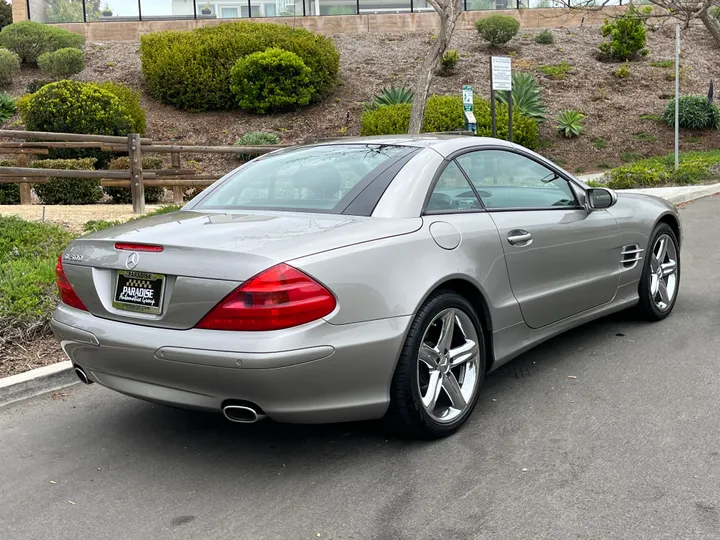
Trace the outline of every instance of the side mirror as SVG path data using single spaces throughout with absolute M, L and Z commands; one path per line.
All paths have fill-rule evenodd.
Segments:
M 594 210 L 605 209 L 614 205 L 617 201 L 617 195 L 611 190 L 603 188 L 591 188 L 586 191 L 586 198 L 589 210 Z

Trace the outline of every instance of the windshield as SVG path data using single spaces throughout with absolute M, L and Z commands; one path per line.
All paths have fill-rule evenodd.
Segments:
M 351 145 L 332 145 L 301 148 L 281 152 L 261 158 L 244 166 L 206 198 L 200 201 L 196 208 L 287 210 L 330 213 L 340 212 L 376 177 L 378 168 L 384 169 L 395 159 L 415 150 L 411 147 L 370 144 L 355 144 Z

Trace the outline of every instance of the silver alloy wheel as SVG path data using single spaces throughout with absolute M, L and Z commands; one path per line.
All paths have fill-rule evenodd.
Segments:
M 479 378 L 480 355 L 477 332 L 469 316 L 461 310 L 450 308 L 442 311 L 434 318 L 425 330 L 421 344 L 418 361 L 418 385 L 423 406 L 429 415 L 436 421 L 442 423 L 449 423 L 460 417 L 473 401 Z
M 673 240 L 669 235 L 663 234 L 656 241 L 653 247 L 650 265 L 650 291 L 651 299 L 657 308 L 661 311 L 665 311 L 669 309 L 677 292 L 678 286 L 678 262 L 677 249 Z

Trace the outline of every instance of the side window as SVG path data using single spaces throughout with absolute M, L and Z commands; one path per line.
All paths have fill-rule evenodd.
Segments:
M 461 155 L 457 160 L 478 191 L 485 207 L 489 209 L 529 209 L 573 207 L 578 204 L 568 181 L 556 176 L 554 172 L 542 165 L 522 155 L 500 150 L 482 150 Z
M 428 201 L 426 209 L 426 213 L 449 213 L 476 210 L 482 207 L 465 176 L 456 163 L 452 161 L 446 167 L 439 178 Z

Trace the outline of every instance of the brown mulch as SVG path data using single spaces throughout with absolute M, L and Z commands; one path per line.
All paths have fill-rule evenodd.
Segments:
M 463 84 L 472 84 L 478 94 L 487 96 L 489 83 L 489 57 L 492 53 L 513 55 L 515 69 L 533 72 L 542 86 L 550 120 L 540 127 L 545 146 L 540 151 L 573 171 L 593 172 L 608 166 L 618 166 L 626 159 L 669 153 L 673 147 L 673 130 L 660 122 L 640 119 L 643 114 L 660 115 L 674 89 L 674 81 L 668 79 L 673 69 L 650 66 L 650 61 L 674 59 L 674 30 L 668 27 L 648 34 L 649 56 L 630 63 L 631 77 L 622 80 L 615 77 L 614 70 L 621 64 L 601 62 L 596 56 L 597 44 L 602 40 L 599 27 L 554 29 L 555 45 L 540 45 L 533 42 L 538 30 L 522 28 L 506 49 L 492 50 L 480 41 L 475 32 L 457 31 L 451 45 L 460 51 L 461 59 L 454 76 L 434 78 L 432 91 L 436 93 L 460 93 Z M 156 140 L 182 140 L 204 145 L 225 145 L 234 143 L 244 133 L 257 130 L 274 131 L 286 142 L 295 142 L 308 136 L 329 137 L 359 134 L 363 104 L 385 86 L 410 85 L 430 44 L 430 34 L 339 34 L 333 38 L 341 54 L 341 86 L 321 104 L 290 113 L 263 116 L 234 111 L 190 113 L 157 103 L 144 94 L 143 101 L 148 113 L 148 136 Z M 138 42 L 106 42 L 87 44 L 87 68 L 76 78 L 89 81 L 114 80 L 142 90 L 142 81 Z M 683 30 L 682 65 L 687 69 L 680 85 L 683 93 L 706 93 L 710 78 L 719 78 L 718 49 L 703 26 Z M 564 140 L 554 132 L 554 116 L 565 109 L 578 109 L 587 115 L 585 132 L 579 139 Z M 214 155 L 188 155 L 186 159 L 196 161 L 204 172 L 227 172 L 238 164 L 232 156 Z M 716 148 L 720 146 L 720 132 L 682 133 L 681 150 Z M 537 67 L 567 61 L 573 68 L 565 81 L 554 81 L 541 74 Z M 9 92 L 21 96 L 28 81 L 41 75 L 37 70 L 25 69 Z M 603 138 L 608 144 L 607 148 L 597 149 L 594 142 Z
M 20 344 L 3 344 L 0 348 L 0 377 L 4 377 L 13 375 L 48 365 L 63 361 L 66 359 L 58 343 L 51 337 L 42 337 L 31 342 Z

